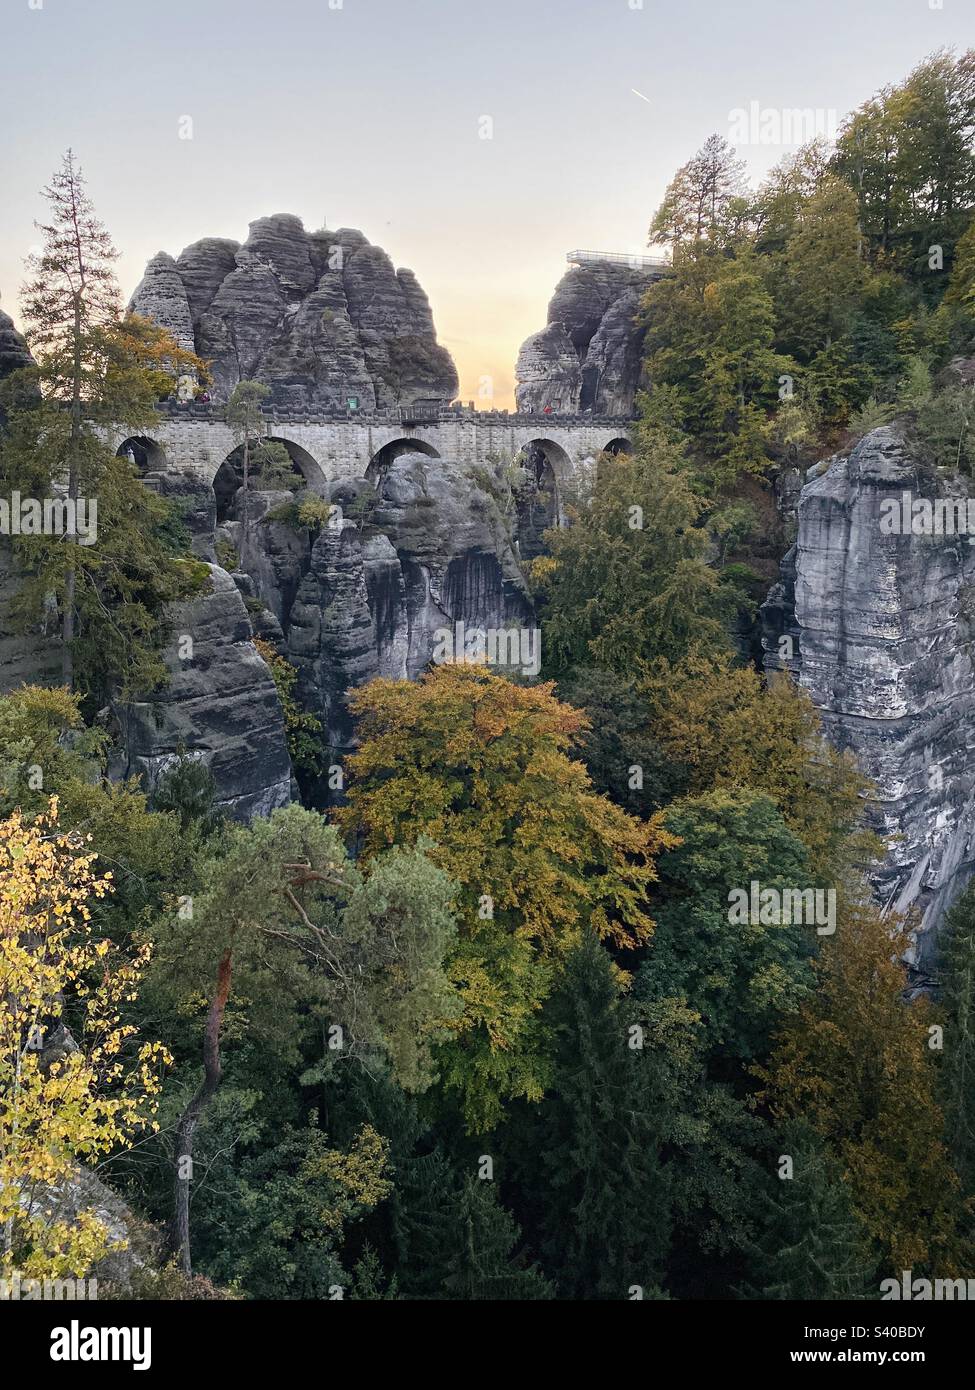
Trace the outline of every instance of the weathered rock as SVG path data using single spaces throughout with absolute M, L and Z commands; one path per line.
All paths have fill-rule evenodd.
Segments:
M 394 461 L 379 486 L 380 500 L 371 518 L 374 525 L 388 536 L 403 566 L 409 629 L 407 673 L 413 679 L 428 665 L 434 654 L 434 631 L 462 620 L 469 626 L 501 628 L 511 623 L 527 624 L 533 612 L 526 585 L 494 498 L 483 489 L 472 471 L 460 464 L 420 454 L 405 454 Z
M 254 593 L 262 599 L 283 628 L 288 626 L 292 607 L 300 585 L 311 564 L 312 538 L 309 531 L 279 520 L 267 519 L 268 514 L 294 503 L 294 495 L 287 491 L 249 493 L 248 524 L 246 536 L 239 520 L 228 523 L 225 528 L 237 549 L 241 567 L 251 577 Z
M 139 1220 L 123 1200 L 88 1168 L 78 1165 L 67 1178 L 55 1184 L 31 1188 L 22 1195 L 21 1205 L 26 1214 L 54 1223 L 75 1224 L 82 1213 L 93 1216 L 103 1230 L 110 1246 L 108 1253 L 79 1276 L 103 1286 L 110 1285 L 115 1296 L 123 1296 L 131 1291 L 133 1283 L 155 1251 L 155 1242 L 146 1224 Z
M 590 409 L 597 415 L 629 415 L 633 411 L 636 392 L 641 382 L 643 335 L 635 326 L 642 290 L 634 288 L 625 292 L 608 307 L 589 343 L 582 368 L 581 379 L 580 408 L 585 411 Z
M 14 372 L 33 365 L 33 360 L 23 336 L 15 329 L 12 319 L 5 313 L 0 310 L 0 383 Z M 0 428 L 5 422 L 5 410 L 0 401 Z
M 323 723 L 329 745 L 342 748 L 351 744 L 351 720 L 345 703 L 348 690 L 380 675 L 379 652 L 375 626 L 369 606 L 362 545 L 357 526 L 347 521 L 339 531 L 324 529 L 317 538 L 311 555 L 311 566 L 292 606 L 288 640 L 288 658 L 300 670 L 299 689 L 303 704 Z
M 194 326 L 187 291 L 173 258 L 165 252 L 159 252 L 148 264 L 142 280 L 133 295 L 130 308 L 135 312 L 165 326 L 180 347 L 189 352 L 195 351 Z
M 459 383 L 449 352 L 437 343 L 429 302 L 409 270 L 395 270 L 387 255 L 356 230 L 306 232 L 298 217 L 280 213 L 252 222 L 245 244 L 208 238 L 186 249 L 175 261 L 162 253 L 153 259 L 133 299 L 133 308 L 157 320 L 213 364 L 213 397 L 224 400 L 240 379 L 260 379 L 271 388 L 273 402 L 282 409 L 345 408 L 351 396 L 362 410 L 422 399 L 451 400 Z
M 633 411 L 636 392 L 640 385 L 644 330 L 635 321 L 641 297 L 651 282 L 653 273 L 624 265 L 594 264 L 573 267 L 563 276 L 550 303 L 547 328 L 527 339 L 520 352 L 516 369 L 518 409 L 537 412 L 549 407 L 558 414 L 582 411 L 628 415 Z
M 550 323 L 546 328 L 528 338 L 520 349 L 516 369 L 517 382 L 516 397 L 519 410 L 541 411 L 547 407 L 557 414 L 573 414 L 579 410 L 582 376 L 580 362 L 565 328 L 559 323 Z
M 216 501 L 213 488 L 197 473 L 188 470 L 148 472 L 141 479 L 146 486 L 175 505 L 181 521 L 189 534 L 192 552 L 209 563 L 215 561 L 214 538 L 216 523 Z
M 881 527 L 881 504 L 904 495 L 931 498 L 963 490 L 960 481 L 937 478 L 914 458 L 898 426 L 872 430 L 847 457 L 837 457 L 803 489 L 799 504 L 799 535 L 793 558 L 786 557 L 782 582 L 766 610 L 769 664 L 774 664 L 778 638 L 784 633 L 797 639 L 793 667 L 821 713 L 825 732 L 837 747 L 851 749 L 878 790 L 877 824 L 890 849 L 876 880 L 878 898 L 901 911 L 917 907 L 921 927 L 911 961 L 922 984 L 932 968 L 935 930 L 947 905 L 972 874 L 975 860 L 975 678 L 973 667 L 975 548 L 967 535 L 885 534 Z M 794 564 L 794 610 L 790 613 L 790 571 Z
M 125 715 L 126 773 L 142 775 L 148 788 L 153 786 L 181 753 L 203 760 L 216 782 L 216 804 L 238 820 L 265 815 L 291 801 L 291 772 L 281 708 L 269 669 L 251 642 L 251 628 L 244 602 L 228 573 L 212 565 L 210 591 L 173 608 L 171 615 L 173 636 L 164 658 L 170 681 L 155 697 L 129 705 Z M 180 657 L 180 642 L 192 638 L 192 657 Z
M 300 672 L 299 689 L 304 706 L 323 722 L 330 746 L 339 754 L 351 745 L 352 729 L 346 706 L 349 689 L 377 677 L 416 678 L 437 654 L 436 632 L 464 621 L 467 627 L 496 628 L 531 624 L 532 605 L 503 520 L 492 497 L 465 466 L 420 454 L 405 454 L 394 460 L 380 483 L 378 502 L 362 527 L 347 517 L 340 532 L 325 528 L 314 542 L 310 565 L 291 607 L 287 637 L 289 658 Z
M 198 325 L 203 315 L 210 307 L 222 282 L 236 267 L 236 256 L 241 244 L 233 240 L 218 238 L 205 238 L 184 249 L 175 263 L 187 295 L 194 327 Z
M 53 685 L 60 683 L 62 674 L 62 658 L 59 637 L 60 625 L 57 613 L 52 603 L 49 623 L 40 622 L 25 632 L 13 620 L 13 602 L 23 586 L 25 573 L 9 539 L 0 535 L 0 695 L 26 684 Z

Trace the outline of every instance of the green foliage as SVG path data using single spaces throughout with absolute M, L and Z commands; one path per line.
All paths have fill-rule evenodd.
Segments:
M 553 699 L 550 686 L 518 687 L 478 666 L 446 664 L 428 672 L 417 682 L 378 680 L 357 691 L 350 704 L 359 718 L 360 747 L 349 761 L 349 803 L 334 816 L 368 861 L 389 844 L 413 844 L 424 834 L 436 843 L 430 854 L 459 885 L 460 935 L 449 968 L 465 1006 L 453 1043 L 440 1052 L 444 1085 L 462 1095 L 467 1122 L 478 1131 L 497 1123 L 505 1097 L 540 1097 L 548 1071 L 547 1048 L 538 1013 L 582 925 L 588 921 L 601 935 L 629 948 L 645 940 L 653 927 L 645 908 L 656 853 L 663 843 L 658 818 L 641 824 L 593 791 L 583 767 L 567 755 L 584 722 L 582 715 Z
M 201 580 L 197 567 L 174 553 L 183 540 L 168 504 L 147 489 L 105 443 L 99 425 L 151 430 L 157 398 L 179 372 L 204 367 L 158 327 L 134 316 L 123 319 L 113 265 L 117 255 L 88 198 L 83 179 L 70 153 L 46 192 L 50 215 L 39 255 L 31 259 L 22 303 L 28 339 L 38 365 L 28 373 L 31 391 L 14 382 L 6 393 L 11 405 L 0 445 L 0 486 L 28 498 L 84 502 L 88 528 L 62 528 L 63 534 L 18 536 L 12 545 L 25 579 L 12 605 L 14 621 L 24 629 L 56 616 L 61 628 L 64 683 L 81 689 L 90 712 L 118 693 L 125 697 L 150 691 L 165 674 L 159 654 L 166 637 L 165 603 L 196 591 Z
M 961 474 L 975 479 L 975 385 L 967 385 L 958 381 L 932 392 L 918 403 L 911 433 L 927 462 L 951 476 Z
M 145 927 L 187 867 L 195 842 L 193 835 L 181 835 L 177 816 L 150 811 L 136 780 L 115 783 L 102 779 L 107 740 L 104 730 L 86 727 L 79 710 L 80 697 L 59 689 L 24 686 L 0 698 L 0 816 L 18 807 L 31 819 L 43 813 L 52 794 L 59 799 L 59 824 L 66 833 L 90 835 L 101 868 L 112 870 L 114 891 L 108 898 L 91 903 L 92 919 L 117 941 Z
M 944 1050 L 940 1081 L 940 1091 L 945 1112 L 947 1141 L 966 1196 L 975 1196 L 975 888 L 970 887 L 946 915 L 940 939 L 941 959 Z
M 204 835 L 212 833 L 220 824 L 221 816 L 214 810 L 215 782 L 212 772 L 202 760 L 186 756 L 185 749 L 179 748 L 176 760 L 158 779 L 152 794 L 152 806 L 155 811 L 175 813 L 179 818 L 181 830 L 185 832 L 195 825 Z
M 519 1258 L 520 1230 L 499 1199 L 494 1182 L 453 1171 L 441 1153 L 435 1152 L 412 1164 L 402 1183 L 398 1239 L 402 1271 L 400 1282 L 405 1297 L 471 1300 L 534 1301 L 552 1298 L 552 1288 L 534 1266 Z
M 213 1250 L 208 1262 L 212 1277 L 227 1284 L 243 1284 L 251 1297 L 271 1299 L 327 1299 L 336 1297 L 351 1282 L 338 1257 L 346 1227 L 386 1196 L 390 1187 L 386 1172 L 386 1147 L 375 1131 L 365 1128 L 347 1152 L 330 1148 L 327 1136 L 314 1123 L 297 1130 L 287 1126 L 277 1142 L 249 1144 L 237 1164 L 212 1191 L 199 1227 L 200 1239 Z
M 688 781 L 684 771 L 662 747 L 650 727 L 650 701 L 637 679 L 596 668 L 577 668 L 559 683 L 559 698 L 585 712 L 588 726 L 581 730 L 574 755 L 582 760 L 596 790 L 607 796 L 631 814 L 648 817 L 686 790 Z
M 737 791 L 715 791 L 677 802 L 667 811 L 665 823 L 680 843 L 660 856 L 663 901 L 656 914 L 656 928 L 646 964 L 641 967 L 641 992 L 646 998 L 680 995 L 701 1018 L 709 1051 L 746 1059 L 764 1054 L 772 1028 L 784 1014 L 792 1012 L 812 986 L 809 964 L 816 926 L 767 924 L 732 919 L 730 895 L 734 889 L 748 891 L 753 880 L 764 889 L 806 888 L 812 885 L 804 847 L 785 825 L 773 802 L 765 795 L 744 789 Z
M 705 558 L 706 534 L 696 524 L 702 512 L 672 449 L 657 436 L 649 435 L 635 454 L 604 457 L 590 502 L 581 506 L 572 526 L 549 534 L 550 554 L 536 562 L 533 573 L 540 591 L 546 645 L 542 656 L 546 672 L 558 677 L 575 667 L 597 665 L 629 676 L 657 658 L 676 660 L 690 648 L 723 646 L 727 640 L 722 614 L 730 618 L 726 598 Z
M 744 1294 L 750 1298 L 807 1301 L 864 1299 L 877 1298 L 876 1266 L 872 1266 L 861 1231 L 851 1208 L 848 1192 L 817 1134 L 800 1122 L 792 1122 L 781 1130 L 781 1154 L 760 1195 L 758 1239 L 747 1243 L 752 1284 Z M 783 1177 L 783 1159 L 791 1159 L 791 1171 Z
M 250 825 L 226 827 L 197 866 L 198 887 L 190 916 L 175 913 L 156 924 L 157 950 L 149 982 L 180 1007 L 199 1007 L 201 995 L 208 1000 L 221 955 L 231 953 L 233 982 L 228 1015 L 235 1030 L 296 1063 L 300 1041 L 282 999 L 342 1029 L 341 1047 L 333 1050 L 322 1035 L 315 1064 L 326 1076 L 334 1062 L 376 1054 L 389 1058 L 404 1087 L 419 1089 L 430 1083 L 431 1049 L 458 1008 L 443 971 L 443 960 L 454 942 L 454 883 L 426 857 L 423 844 L 376 857 L 365 879 L 349 860 L 335 830 L 314 813 L 292 805 Z
M 683 446 L 703 486 L 735 490 L 741 474 L 764 473 L 773 458 L 836 447 L 850 418 L 857 436 L 895 400 L 902 411 L 918 408 L 910 358 L 920 355 L 934 369 L 971 347 L 975 324 L 971 219 L 975 198 L 975 58 L 940 52 L 927 59 L 900 86 L 886 88 L 847 119 L 833 153 L 819 140 L 781 161 L 754 196 L 742 200 L 741 170 L 717 136 L 676 175 L 654 220 L 651 239 L 673 242 L 673 273 L 652 286 L 644 298 L 647 368 L 652 384 L 646 418 Z M 788 406 L 799 389 L 802 420 Z M 787 380 L 780 406 L 774 393 Z
M 635 1285 L 644 1291 L 656 1287 L 663 1271 L 670 1234 L 670 1178 L 661 1152 L 668 1133 L 668 1111 L 676 1099 L 668 1091 L 652 1038 L 645 1041 L 637 1013 L 622 999 L 617 971 L 595 934 L 587 931 L 568 961 L 565 976 L 549 1007 L 556 1048 L 552 1091 L 538 1107 L 529 1132 L 530 1152 L 539 1156 L 541 1169 L 533 1190 L 533 1218 L 545 1266 L 556 1274 L 560 1297 L 628 1300 Z
M 295 771 L 312 779 L 321 776 L 327 767 L 327 750 L 323 726 L 317 718 L 301 708 L 294 693 L 299 671 L 278 654 L 270 642 L 257 637 L 255 646 L 269 668 L 277 691 L 283 714 L 290 758 Z

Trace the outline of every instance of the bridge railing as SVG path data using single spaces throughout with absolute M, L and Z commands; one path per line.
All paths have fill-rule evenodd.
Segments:
M 268 428 L 277 425 L 326 424 L 352 424 L 379 426 L 397 426 L 407 429 L 463 421 L 474 424 L 519 427 L 529 425 L 571 427 L 622 428 L 631 425 L 636 416 L 599 416 L 586 413 L 564 414 L 499 410 L 479 411 L 465 405 L 449 405 L 433 409 L 399 406 L 380 411 L 368 411 L 343 409 L 308 411 L 300 410 L 288 411 L 267 407 L 260 409 Z M 166 401 L 157 406 L 159 413 L 168 419 L 218 423 L 225 423 L 227 413 L 221 404 L 180 403 Z
M 636 270 L 665 271 L 672 269 L 669 258 L 649 255 L 634 255 L 616 252 L 600 252 L 589 250 L 575 250 L 567 253 L 566 259 L 569 264 L 592 264 L 603 263 L 615 265 L 624 265 Z

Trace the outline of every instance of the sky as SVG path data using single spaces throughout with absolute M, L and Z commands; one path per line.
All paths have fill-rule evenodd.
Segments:
M 38 242 L 33 222 L 45 213 L 40 191 L 70 145 L 80 160 L 97 209 L 120 250 L 119 279 L 128 297 L 155 251 L 178 252 L 204 235 L 245 239 L 248 222 L 273 212 L 295 212 L 309 229 L 355 227 L 416 274 L 430 298 L 438 333 L 459 366 L 462 398 L 503 409 L 511 406 L 516 352 L 524 338 L 544 325 L 548 303 L 571 248 L 643 252 L 649 223 L 671 177 L 712 132 L 741 135 L 735 111 L 805 109 L 827 129 L 884 84 L 900 81 L 925 56 L 943 45 L 963 49 L 973 41 L 972 0 L 475 0 L 0 0 L 0 81 L 4 92 L 0 168 L 0 305 L 16 318 L 24 258 Z M 738 146 L 755 182 L 794 146 L 747 139 Z

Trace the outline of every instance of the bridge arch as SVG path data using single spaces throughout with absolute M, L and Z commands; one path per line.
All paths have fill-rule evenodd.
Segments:
M 116 457 L 120 458 L 129 457 L 141 474 L 167 471 L 169 465 L 165 451 L 157 441 L 147 436 L 129 436 L 121 442 L 116 451 Z
M 628 454 L 633 452 L 633 447 L 631 441 L 624 436 L 619 436 L 608 441 L 603 447 L 603 452 L 609 453 L 613 455 L 624 454 Z
M 440 457 L 439 452 L 428 442 L 420 438 L 403 436 L 389 441 L 374 453 L 368 464 L 365 476 L 367 480 L 377 487 L 395 459 L 407 453 L 419 453 L 432 457 Z
M 537 438 L 522 446 L 516 461 L 527 478 L 517 497 L 519 553 L 523 561 L 531 560 L 544 550 L 543 538 L 544 531 L 563 524 L 563 495 L 571 474 L 572 465 L 568 454 L 562 446 L 549 439 Z
M 324 471 L 310 452 L 294 441 L 280 435 L 267 435 L 253 442 L 252 449 L 271 443 L 282 445 L 290 459 L 293 478 L 277 485 L 295 490 L 307 487 L 324 495 L 327 480 Z M 216 497 L 218 522 L 226 521 L 232 511 L 235 495 L 243 483 L 243 444 L 237 444 L 226 456 L 214 475 L 212 484 Z M 259 487 L 259 476 L 251 485 Z

